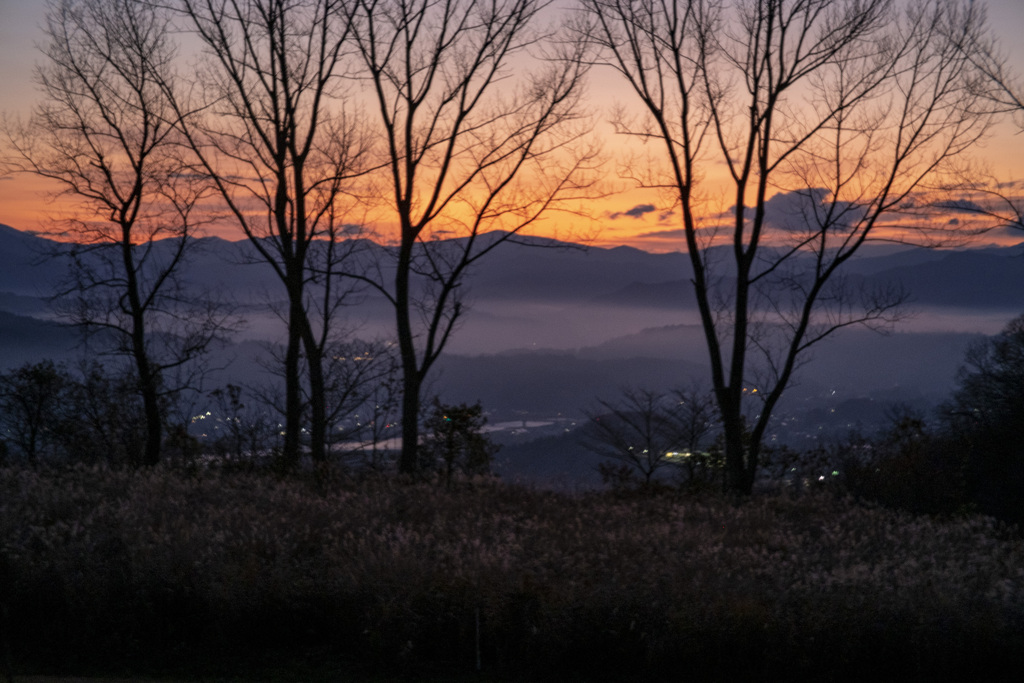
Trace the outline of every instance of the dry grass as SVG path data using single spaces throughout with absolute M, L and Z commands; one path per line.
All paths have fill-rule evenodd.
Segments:
M 483 670 L 499 676 L 617 678 L 642 672 L 649 677 L 722 679 L 739 675 L 784 674 L 789 680 L 878 676 L 924 679 L 1024 664 L 1024 543 L 1012 531 L 983 516 L 938 520 L 869 507 L 833 495 L 763 496 L 738 504 L 720 498 L 563 496 L 480 480 L 451 491 L 384 478 L 358 481 L 343 476 L 279 478 L 269 474 L 75 467 L 61 470 L 1 469 L 0 474 L 0 563 L 14 663 L 23 670 L 47 664 L 63 671 L 158 671 L 188 677 L 237 671 L 240 662 L 258 672 L 285 661 L 316 678 L 326 670 L 386 671 L 399 675 L 474 673 L 478 653 Z

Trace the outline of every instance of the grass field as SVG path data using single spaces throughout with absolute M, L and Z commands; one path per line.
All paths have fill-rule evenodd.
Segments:
M 587 494 L 569 497 L 480 479 L 447 489 L 388 478 L 356 479 L 337 472 L 321 476 L 164 469 L 138 471 L 88 467 L 48 469 L 0 468 L 0 565 L 4 644 L 15 674 L 107 675 L 133 680 L 144 675 L 183 680 L 630 680 L 734 680 L 738 677 L 771 676 L 794 680 L 858 680 L 868 676 L 911 680 L 998 679 L 1024 665 L 1024 543 L 1017 531 L 981 516 L 935 519 L 873 507 L 827 491 L 756 496 L 741 503 L 715 496 Z

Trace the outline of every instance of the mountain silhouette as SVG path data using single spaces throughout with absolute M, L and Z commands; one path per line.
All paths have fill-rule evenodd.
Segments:
M 466 279 L 468 310 L 437 370 L 432 387 L 449 401 L 481 401 L 498 416 L 578 412 L 597 397 L 611 398 L 624 386 L 674 387 L 707 375 L 705 340 L 696 315 L 689 262 L 684 253 L 654 254 L 630 247 L 593 247 L 547 239 L 519 236 L 481 259 Z M 865 330 L 846 331 L 815 348 L 787 399 L 822 404 L 835 396 L 941 397 L 950 388 L 965 348 L 982 333 L 993 333 L 1024 309 L 1024 247 L 948 251 L 870 246 L 848 264 L 848 280 L 858 286 L 879 287 L 899 282 L 910 294 L 919 315 L 887 337 Z M 0 364 L 6 368 L 43 357 L 70 358 L 77 332 L 55 321 L 46 300 L 67 277 L 69 245 L 0 224 Z M 235 303 L 248 324 L 222 356 L 233 360 L 217 381 L 247 382 L 259 366 L 253 359 L 267 341 L 280 341 L 284 329 L 277 314 L 285 297 L 275 275 L 247 240 L 198 239 L 193 257 L 181 274 L 188 287 Z M 356 336 L 386 338 L 393 327 L 393 313 L 383 298 L 365 292 L 344 310 Z M 391 250 L 366 240 L 358 245 L 364 258 L 379 259 L 386 279 Z M 157 254 L 174 246 L 170 241 L 155 244 Z M 503 235 L 485 236 L 485 244 Z

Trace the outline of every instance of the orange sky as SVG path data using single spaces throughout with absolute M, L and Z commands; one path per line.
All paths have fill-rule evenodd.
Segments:
M 598 246 L 632 245 L 652 251 L 672 251 L 682 249 L 682 240 L 671 232 L 681 227 L 667 202 L 655 192 L 636 189 L 616 176 L 614 160 L 608 164 L 610 196 L 587 203 L 587 209 L 597 220 L 593 222 L 576 222 L 563 214 L 551 216 L 535 231 L 568 240 L 586 240 Z M 38 57 L 33 45 L 43 38 L 38 28 L 43 18 L 45 3 L 34 0 L 0 0 L 0 80 L 3 84 L 0 108 L 7 115 L 26 116 L 35 97 L 31 81 L 32 64 Z M 33 177 L 22 175 L 0 176 L 0 222 L 24 230 L 44 230 L 55 208 L 46 191 L 55 187 Z M 977 151 L 977 156 L 1006 180 L 1024 178 L 1024 133 L 1008 120 L 999 126 Z M 592 74 L 589 88 L 591 104 L 608 153 L 614 158 L 620 149 L 636 143 L 613 134 L 605 122 L 615 101 L 624 90 L 614 73 L 600 72 Z M 1024 3 L 1020 0 L 992 0 L 989 12 L 990 24 L 1002 35 L 1008 55 L 1015 63 L 1024 65 L 1024 46 L 1018 37 L 1024 30 Z M 1021 240 L 1015 235 L 1005 237 L 994 233 L 986 237 L 986 241 L 1015 242 Z M 237 240 L 242 235 L 230 230 L 223 237 Z M 718 210 L 726 209 L 730 203 L 723 200 Z

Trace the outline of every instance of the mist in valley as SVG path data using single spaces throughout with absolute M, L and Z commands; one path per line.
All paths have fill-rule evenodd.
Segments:
M 492 425 L 502 425 L 494 438 L 506 444 L 505 460 L 526 440 L 564 436 L 599 399 L 613 400 L 629 387 L 660 391 L 708 383 L 707 351 L 689 283 L 687 262 L 682 254 L 653 254 L 626 247 L 602 249 L 542 241 L 545 247 L 508 245 L 470 275 L 465 298 L 466 310 L 429 380 L 429 393 L 448 403 L 482 403 Z M 1024 259 L 1021 247 L 952 252 L 876 247 L 850 264 L 851 276 L 868 287 L 897 281 L 911 294 L 902 321 L 884 331 L 855 327 L 843 330 L 813 347 L 778 409 L 776 439 L 800 445 L 857 430 L 877 430 L 892 405 L 904 405 L 927 414 L 954 389 L 956 373 L 970 344 L 997 332 L 1024 308 Z M 231 382 L 264 393 L 278 381 L 268 362 L 284 334 L 282 311 L 268 266 L 254 262 L 247 243 L 208 239 L 183 276 L 192 286 L 234 306 L 240 323 L 237 332 L 213 352 L 202 387 L 206 392 Z M 44 240 L 6 227 L 0 233 L 0 300 L 2 364 L 9 368 L 48 357 L 74 364 L 87 354 L 76 330 L 59 323 L 46 302 L 47 291 L 63 277 L 61 258 L 40 258 L 55 247 Z M 394 328 L 394 312 L 383 298 L 366 289 L 353 292 L 343 310 L 344 337 L 387 344 Z M 193 410 L 201 412 L 208 408 L 198 393 Z M 564 438 L 556 446 L 567 450 Z

